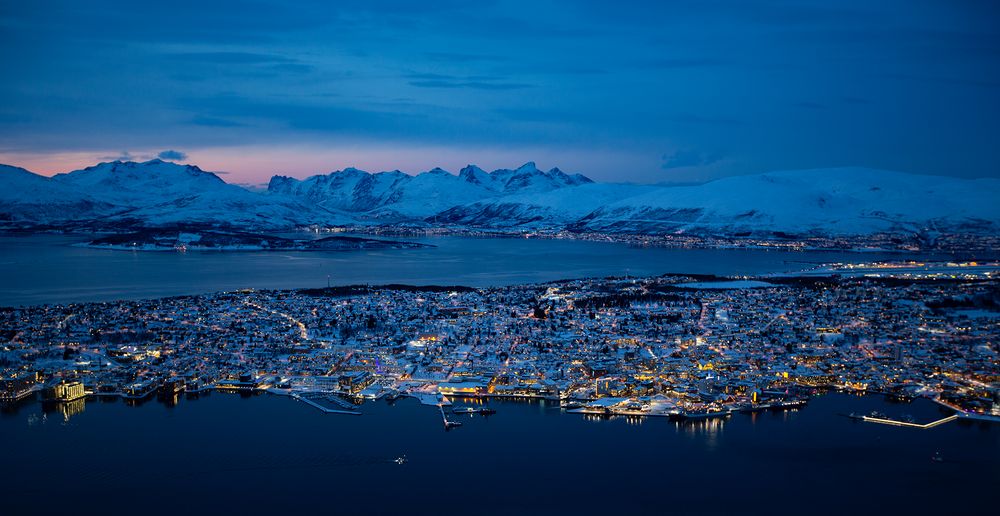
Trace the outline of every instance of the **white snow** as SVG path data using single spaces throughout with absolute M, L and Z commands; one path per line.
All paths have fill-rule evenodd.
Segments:
M 867 234 L 884 231 L 906 232 L 972 226 L 985 222 L 994 232 L 1000 219 L 1000 179 L 967 180 L 949 177 L 917 175 L 860 168 L 840 168 L 782 172 L 725 178 L 698 186 L 662 187 L 649 193 L 608 204 L 587 217 L 580 225 L 586 229 L 599 230 L 611 229 L 645 231 L 695 231 L 732 233 L 742 231 L 781 231 L 802 233 Z
M 193 166 L 153 160 L 145 163 L 111 162 L 48 178 L 14 167 L 0 166 L 0 218 L 5 225 L 74 223 L 159 225 L 196 222 L 257 229 L 320 225 L 407 223 L 447 224 L 499 228 L 545 228 L 590 231 L 651 233 L 769 234 L 780 232 L 807 235 L 936 232 L 997 233 L 1000 222 L 1000 181 L 909 174 L 861 168 L 819 169 L 730 177 L 695 186 L 664 186 L 594 183 L 583 176 L 566 174 L 557 169 L 542 171 L 531 161 L 517 168 L 487 172 L 471 164 L 456 175 L 439 168 L 412 176 L 398 171 L 370 173 L 351 168 L 302 180 L 279 176 L 272 178 L 267 193 L 249 191 Z

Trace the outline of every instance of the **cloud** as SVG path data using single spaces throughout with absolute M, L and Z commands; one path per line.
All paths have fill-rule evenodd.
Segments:
M 664 162 L 660 167 L 665 170 L 688 167 L 705 166 L 718 162 L 722 159 L 721 153 L 704 153 L 699 151 L 678 149 L 671 154 L 665 154 L 663 157 Z
M 158 158 L 165 160 L 176 161 L 185 160 L 188 156 L 184 153 L 179 151 L 173 150 L 164 150 L 158 154 Z
M 720 66 L 728 64 L 726 61 L 715 58 L 665 58 L 663 59 L 658 59 L 642 63 L 642 67 L 664 69 L 674 69 L 697 68 Z
M 485 90 L 510 90 L 534 87 L 530 84 L 507 82 L 501 77 L 485 75 L 454 76 L 435 73 L 408 73 L 403 76 L 409 80 L 408 85 L 421 88 L 433 88 L 454 89 L 461 88 Z
M 292 74 L 302 74 L 312 72 L 315 68 L 315 66 L 298 63 L 280 63 L 269 66 L 267 69 L 277 73 Z
M 141 160 L 145 157 L 134 155 L 128 151 L 123 151 L 117 155 L 112 155 L 102 156 L 97 159 L 105 161 L 134 161 Z
M 208 127 L 239 127 L 246 125 L 235 121 L 220 118 L 203 116 L 196 116 L 189 121 L 190 124 Z
M 165 57 L 186 61 L 216 64 L 258 64 L 281 63 L 294 63 L 298 60 L 278 55 L 247 52 L 190 52 L 186 53 L 176 53 L 166 54 Z
M 742 120 L 730 117 L 719 117 L 707 116 L 690 113 L 677 113 L 679 114 L 668 115 L 663 117 L 664 120 L 671 122 L 683 124 L 718 126 L 736 126 L 744 124 Z
M 484 62 L 503 62 L 509 59 L 505 57 L 496 55 L 480 54 L 449 53 L 447 52 L 426 52 L 424 55 L 431 61 L 461 63 Z
M 463 88 L 485 90 L 508 90 L 528 88 L 533 87 L 530 84 L 474 81 L 458 81 L 436 80 L 425 80 L 421 81 L 412 81 L 408 83 L 412 86 L 422 88 Z

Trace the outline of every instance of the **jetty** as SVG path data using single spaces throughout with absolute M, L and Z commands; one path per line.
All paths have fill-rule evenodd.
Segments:
M 859 416 L 852 414 L 847 417 L 867 422 L 895 426 L 928 429 L 944 424 L 960 418 L 959 414 L 954 414 L 932 422 L 923 424 L 912 422 L 896 420 L 885 417 L 881 417 L 866 415 Z
M 294 393 L 289 395 L 294 399 L 301 401 L 325 413 L 355 415 L 362 415 L 362 412 L 356 409 L 355 405 L 341 399 L 335 395 L 327 393 Z M 332 403 L 340 408 L 332 407 L 319 403 L 319 401 L 324 401 Z

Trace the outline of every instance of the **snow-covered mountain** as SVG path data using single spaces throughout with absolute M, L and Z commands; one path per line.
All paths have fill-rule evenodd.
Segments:
M 497 198 L 508 194 L 541 193 L 593 182 L 580 174 L 568 175 L 555 168 L 546 172 L 539 170 L 533 162 L 529 162 L 516 169 L 502 169 L 487 173 L 473 164 L 463 168 L 457 176 L 439 168 L 411 176 L 398 171 L 370 173 L 350 168 L 301 180 L 280 176 L 273 177 L 268 188 L 268 193 L 303 199 L 320 206 L 356 213 L 359 220 L 374 222 L 391 222 L 423 219 L 462 204 Z
M 457 206 L 436 214 L 427 221 L 432 222 L 480 227 L 507 228 L 548 228 L 569 225 L 610 203 L 651 192 L 659 188 L 654 186 L 622 184 L 601 184 L 589 182 L 539 193 L 525 193 L 513 194 Z
M 662 187 L 648 193 L 607 204 L 570 225 L 571 229 L 586 231 L 657 233 L 691 232 L 718 235 L 784 233 L 823 235 L 857 235 L 883 232 L 904 233 L 945 230 L 955 232 L 996 233 L 1000 228 L 1000 179 L 968 180 L 948 177 L 917 175 L 861 168 L 839 168 L 780 172 L 724 178 L 698 186 Z
M 414 176 L 399 171 L 370 173 L 351 168 L 302 180 L 280 176 L 272 178 L 266 192 L 251 192 L 193 166 L 154 160 L 145 163 L 111 162 L 48 178 L 14 167 L 0 166 L 0 227 L 62 226 L 75 228 L 148 227 L 193 224 L 259 229 L 291 228 L 312 225 L 377 225 L 381 224 L 444 225 L 514 229 L 568 229 L 572 231 L 617 232 L 650 234 L 687 233 L 727 236 L 790 234 L 803 235 L 856 235 L 878 233 L 900 234 L 954 232 L 994 235 L 1000 233 L 1000 179 L 972 180 L 858 168 L 822 169 L 730 177 L 695 186 L 663 186 L 595 183 L 583 176 L 566 174 L 556 169 L 542 171 L 530 162 L 516 169 L 503 169 L 487 172 L 471 164 L 455 175 L 437 168 Z
M 47 178 L 21 169 L 0 176 L 0 189 L 17 192 L 14 200 L 0 199 L 0 213 L 13 213 L 15 221 L 35 225 L 86 224 L 93 227 L 134 226 L 159 226 L 182 223 L 189 223 L 252 228 L 284 228 L 313 223 L 327 224 L 336 220 L 347 221 L 347 217 L 291 199 L 275 198 L 253 193 L 237 186 L 228 184 L 214 174 L 202 170 L 195 166 L 154 160 L 142 163 L 114 161 Z M 61 212 L 67 207 L 76 208 L 68 213 Z
M 104 215 L 114 211 L 114 207 L 97 200 L 80 190 L 56 182 L 49 178 L 32 173 L 22 168 L 5 165 L 0 165 L 0 222 L 13 225 L 34 224 L 40 221 L 70 221 Z
M 471 164 L 460 171 L 460 176 L 467 181 L 482 185 L 493 191 L 508 194 L 538 193 L 551 191 L 566 187 L 594 183 L 591 179 L 579 174 L 568 175 L 557 168 L 553 168 L 548 171 L 540 171 L 534 162 L 528 162 L 516 169 L 499 169 L 488 173 Z
M 117 161 L 100 163 L 96 165 L 67 173 L 54 175 L 50 181 L 84 192 L 97 199 L 112 204 L 122 206 L 141 206 L 167 199 L 187 197 L 199 193 L 232 188 L 217 176 L 192 165 L 180 165 L 155 159 L 142 163 Z

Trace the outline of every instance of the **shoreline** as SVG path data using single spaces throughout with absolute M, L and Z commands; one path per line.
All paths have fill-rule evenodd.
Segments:
M 940 236 L 933 246 L 910 240 L 915 235 L 885 234 L 859 235 L 786 235 L 643 234 L 639 233 L 575 232 L 557 228 L 539 229 L 515 229 L 462 227 L 352 226 L 269 228 L 250 228 L 202 225 L 177 225 L 160 227 L 125 227 L 116 229 L 96 228 L 0 228 L 0 237 L 43 235 L 111 236 L 142 232 L 196 232 L 253 233 L 262 235 L 293 234 L 361 235 L 365 236 L 425 238 L 444 237 L 483 239 L 542 239 L 616 243 L 640 248 L 766 250 L 857 253 L 861 255 L 870 253 L 984 255 L 1000 258 L 1000 237 L 993 235 L 957 234 Z M 255 251 L 258 249 L 239 249 L 235 251 Z

